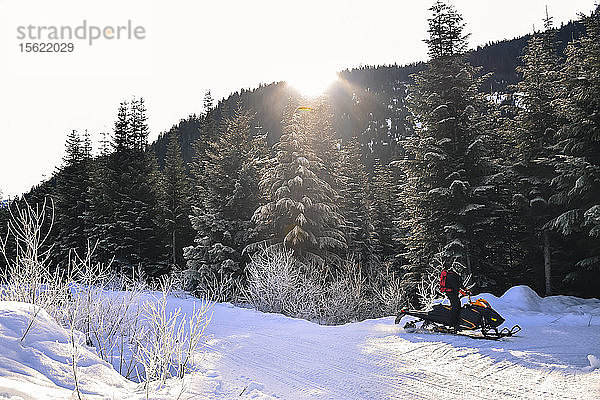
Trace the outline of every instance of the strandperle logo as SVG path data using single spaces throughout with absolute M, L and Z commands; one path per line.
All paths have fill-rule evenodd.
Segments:
M 126 25 L 108 25 L 104 26 L 90 25 L 85 18 L 82 24 L 77 26 L 55 26 L 51 25 L 45 26 L 34 25 L 22 26 L 17 27 L 17 40 L 40 41 L 47 41 L 86 40 L 90 47 L 96 40 L 143 40 L 146 36 L 146 31 L 144 27 L 137 25 L 135 27 L 131 20 L 128 20 Z

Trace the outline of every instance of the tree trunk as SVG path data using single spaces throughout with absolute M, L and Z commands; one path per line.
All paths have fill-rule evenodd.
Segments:
M 551 278 L 551 259 L 550 242 L 549 233 L 547 229 L 543 229 L 544 249 L 544 264 L 545 286 L 545 292 L 546 296 L 552 295 Z
M 470 253 L 468 248 L 467 247 L 466 258 L 466 264 L 467 273 L 468 275 L 472 275 L 471 260 L 471 258 Z
M 176 234 L 175 230 L 173 230 L 172 235 L 172 252 L 173 266 L 177 265 L 176 264 Z

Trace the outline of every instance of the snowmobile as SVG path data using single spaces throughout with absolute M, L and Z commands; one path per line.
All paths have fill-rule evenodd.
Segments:
M 472 302 L 469 294 L 469 301 L 460 309 L 460 325 L 457 331 L 451 324 L 451 309 L 450 305 L 440 304 L 434 305 L 432 309 L 427 311 L 406 310 L 402 309 L 396 318 L 395 323 L 398 324 L 403 316 L 407 315 L 416 317 L 421 319 L 407 322 L 404 326 L 405 330 L 414 331 L 418 329 L 435 332 L 464 334 L 473 338 L 496 339 L 512 336 L 521 330 L 520 326 L 516 325 L 509 329 L 505 327 L 499 330 L 498 328 L 505 320 L 490 305 L 485 299 L 478 299 Z M 481 330 L 481 335 L 471 333 L 477 330 Z M 418 327 L 416 325 L 422 321 L 423 323 Z

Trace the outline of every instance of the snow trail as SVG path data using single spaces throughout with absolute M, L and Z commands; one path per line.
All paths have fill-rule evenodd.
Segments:
M 506 325 L 519 324 L 524 329 L 515 336 L 496 341 L 472 339 L 464 336 L 421 332 L 407 333 L 390 317 L 337 326 L 322 326 L 307 321 L 216 303 L 205 349 L 196 355 L 200 370 L 185 377 L 183 398 L 214 399 L 370 400 L 385 399 L 600 399 L 600 300 L 558 296 L 541 299 L 527 287 L 515 287 L 499 298 L 482 294 L 506 320 Z M 0 302 L 0 398 L 31 399 L 62 399 L 71 397 L 73 388 L 69 362 L 69 347 L 67 333 L 44 312 L 25 344 L 17 344 L 31 308 L 23 303 Z M 125 380 L 93 353 L 93 349 L 82 348 L 82 356 L 79 363 L 80 385 L 87 398 L 145 399 L 142 387 Z M 151 394 L 155 400 L 178 398 L 182 388 L 181 380 L 171 379 L 164 388 Z M 168 304 L 170 311 L 180 307 L 184 313 L 190 313 L 197 299 L 169 297 Z M 151 292 L 145 300 L 154 298 Z
M 589 364 L 587 355 L 600 350 L 600 325 L 583 326 L 584 320 L 571 310 L 561 316 L 557 314 L 560 304 L 572 302 L 572 298 L 555 299 L 552 315 L 540 314 L 540 303 L 548 299 L 533 299 L 539 303 L 532 305 L 525 301 L 531 293 L 518 288 L 507 294 L 510 301 L 495 298 L 490 300 L 511 325 L 513 316 L 507 311 L 516 300 L 534 311 L 519 310 L 518 320 L 524 329 L 517 336 L 496 341 L 477 340 L 446 334 L 408 333 L 394 324 L 391 317 L 334 327 L 321 326 L 308 322 L 226 305 L 217 306 L 210 329 L 214 337 L 206 351 L 214 356 L 210 368 L 220 370 L 226 381 L 242 386 L 248 381 L 261 382 L 263 393 L 285 399 L 389 399 L 394 398 L 435 399 L 494 398 L 551 399 L 600 399 L 600 374 L 599 370 L 585 371 Z M 592 303 L 579 299 L 579 306 L 595 314 L 600 310 L 600 302 Z M 558 318 L 570 322 L 575 326 L 547 323 Z

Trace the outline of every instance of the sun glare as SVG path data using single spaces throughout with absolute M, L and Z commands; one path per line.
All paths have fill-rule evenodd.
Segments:
M 312 97 L 318 96 L 324 93 L 338 78 L 337 72 L 329 71 L 329 72 L 306 69 L 298 72 L 287 79 L 287 83 L 301 94 L 305 96 Z

